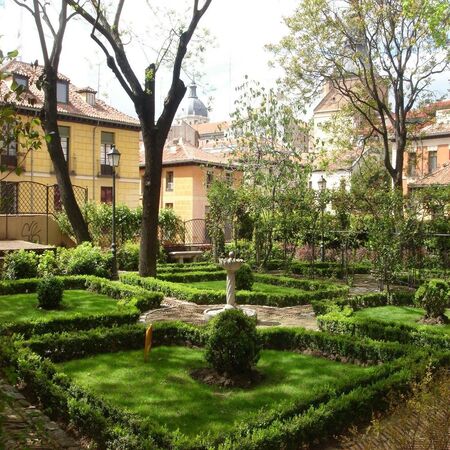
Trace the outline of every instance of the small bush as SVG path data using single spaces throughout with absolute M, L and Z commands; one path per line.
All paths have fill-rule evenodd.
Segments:
M 120 248 L 118 252 L 118 265 L 121 270 L 132 271 L 137 271 L 139 266 L 139 244 L 129 241 L 122 246 Z
M 240 268 L 236 273 L 236 290 L 251 290 L 254 282 L 254 276 L 252 270 L 248 264 L 243 264 Z
M 33 252 L 22 250 L 15 251 L 6 253 L 3 265 L 3 278 L 12 280 L 26 278 L 32 278 L 37 276 L 37 270 L 38 260 L 37 255 Z
M 43 278 L 38 284 L 37 288 L 38 306 L 44 309 L 55 309 L 59 308 L 62 300 L 63 292 L 63 282 L 59 279 L 55 277 L 48 276 Z
M 248 317 L 239 309 L 229 309 L 221 313 L 211 321 L 211 326 L 206 345 L 206 360 L 218 373 L 232 375 L 249 373 L 256 364 L 259 358 L 260 346 L 256 330 L 256 321 Z
M 93 246 L 91 243 L 85 242 L 75 248 L 66 250 L 61 252 L 59 260 L 60 267 L 64 269 L 65 273 L 69 275 L 93 275 L 101 277 L 107 277 L 110 272 L 112 256 L 110 252 L 103 252 L 99 247 Z
M 417 305 L 424 308 L 426 312 L 426 318 L 436 318 L 443 317 L 450 298 L 450 288 L 448 283 L 442 280 L 436 279 L 432 279 L 420 286 L 415 295 L 415 301 Z
M 53 251 L 49 250 L 44 252 L 39 258 L 39 263 L 37 268 L 38 276 L 62 275 L 63 271 L 59 263 L 57 254 Z

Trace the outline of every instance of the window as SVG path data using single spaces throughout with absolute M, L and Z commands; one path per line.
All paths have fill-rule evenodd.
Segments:
M 102 203 L 106 203 L 111 204 L 112 202 L 112 187 L 106 186 L 108 187 L 102 186 L 101 189 L 101 199 L 100 199 Z
M 8 182 L 2 181 L 0 184 L 0 214 L 17 214 L 18 196 L 18 182 Z
M 173 203 L 165 203 L 165 209 L 173 209 Z
M 23 87 L 24 91 L 28 89 L 28 77 L 23 75 L 14 74 L 14 82 L 19 86 Z
M 66 162 L 69 162 L 69 142 L 70 128 L 65 126 L 59 126 L 58 128 L 60 136 L 62 149 L 63 151 Z
M 114 144 L 114 133 L 106 132 L 101 132 L 101 143 L 100 166 L 101 169 L 100 174 L 103 175 L 112 175 L 112 167 L 109 163 L 107 154 L 111 151 L 112 147 Z
M 429 173 L 430 173 L 434 172 L 437 168 L 437 151 L 429 151 L 428 154 L 428 169 Z
M 407 175 L 411 177 L 415 177 L 416 176 L 417 160 L 417 154 L 415 153 L 408 153 L 408 160 Z
M 5 127 L 0 135 L 1 164 L 8 167 L 17 167 L 17 140 L 16 138 L 9 128 Z
M 174 189 L 174 172 L 172 171 L 167 171 L 166 174 L 166 191 L 173 191 Z
M 209 188 L 213 182 L 214 180 L 214 175 L 213 171 L 207 171 L 206 178 L 206 187 Z
M 230 187 L 233 183 L 233 173 L 231 172 L 226 172 L 225 177 L 226 182 Z
M 68 82 L 64 81 L 57 81 L 57 102 L 60 103 L 68 103 Z

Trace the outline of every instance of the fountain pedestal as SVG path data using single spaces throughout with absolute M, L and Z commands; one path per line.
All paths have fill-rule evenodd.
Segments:
M 208 320 L 227 309 L 234 309 L 238 308 L 242 310 L 246 315 L 256 317 L 256 311 L 247 308 L 239 308 L 236 303 L 236 289 L 235 272 L 241 267 L 244 262 L 243 260 L 234 258 L 234 253 L 230 251 L 229 258 L 219 258 L 219 265 L 225 269 L 227 273 L 226 288 L 226 305 L 223 307 L 210 308 L 204 311 L 204 315 L 207 321 Z

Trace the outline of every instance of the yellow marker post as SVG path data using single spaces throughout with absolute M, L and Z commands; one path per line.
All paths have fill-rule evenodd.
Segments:
M 147 362 L 149 353 L 151 349 L 152 341 L 152 325 L 150 324 L 146 331 L 145 337 L 144 356 L 144 362 Z

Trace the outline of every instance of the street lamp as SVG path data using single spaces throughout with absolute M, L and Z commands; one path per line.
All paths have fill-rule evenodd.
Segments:
M 321 201 L 321 241 L 320 246 L 321 262 L 325 262 L 325 256 L 324 235 L 324 212 L 325 208 L 324 197 L 324 192 L 326 188 L 326 181 L 322 174 L 320 181 L 319 179 L 318 184 L 318 186 L 320 191 Z
M 107 154 L 109 164 L 112 168 L 113 185 L 112 188 L 112 241 L 111 248 L 113 257 L 112 264 L 111 279 L 116 280 L 118 279 L 117 257 L 116 240 L 115 216 L 116 196 L 116 169 L 119 164 L 121 154 L 113 144 L 110 151 Z

